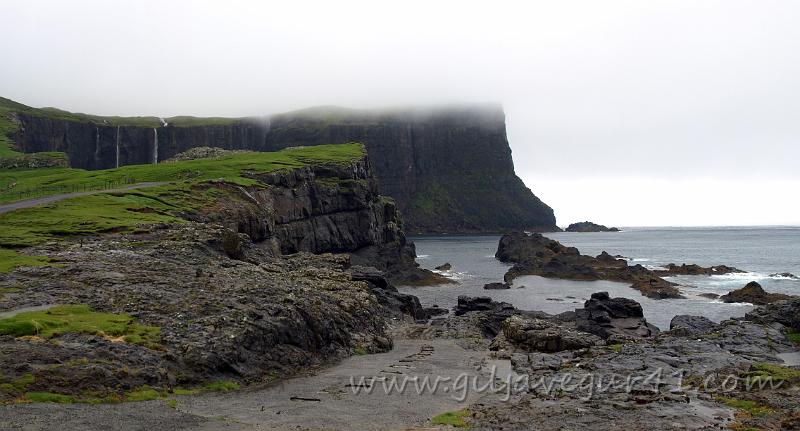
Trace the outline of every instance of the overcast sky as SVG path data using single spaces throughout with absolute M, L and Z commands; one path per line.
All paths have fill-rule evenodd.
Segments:
M 73 111 L 119 115 L 261 115 L 326 103 L 359 108 L 459 102 L 498 102 L 504 104 L 517 173 L 535 193 L 554 208 L 560 225 L 586 219 L 619 226 L 683 225 L 800 224 L 800 2 L 792 0 L 582 1 L 491 2 L 447 1 L 223 1 L 24 1 L 4 3 L 0 17 L 0 95 L 34 106 L 54 106 Z

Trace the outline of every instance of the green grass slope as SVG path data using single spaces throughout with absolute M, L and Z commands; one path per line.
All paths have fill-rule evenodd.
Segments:
M 221 180 L 227 183 L 243 185 L 257 185 L 254 175 L 298 168 L 311 165 L 350 163 L 363 157 L 366 149 L 360 144 L 341 144 L 287 149 L 270 153 L 263 152 L 239 153 L 214 159 L 202 159 L 150 165 L 134 165 L 108 170 L 88 171 L 77 169 L 51 168 L 0 171 L 0 184 L 16 181 L 18 187 L 58 187 L 79 184 L 100 185 L 125 178 L 133 178 L 138 182 L 169 182 L 165 185 L 132 190 L 104 192 L 67 199 L 53 203 L 0 214 L 0 272 L 7 272 L 18 266 L 34 266 L 48 264 L 45 258 L 16 253 L 19 249 L 70 236 L 95 235 L 110 232 L 135 232 L 140 224 L 182 221 L 180 214 L 209 205 L 227 193 L 221 188 L 202 186 L 207 180 Z M 16 198 L 12 192 L 0 196 L 0 202 L 7 202 Z

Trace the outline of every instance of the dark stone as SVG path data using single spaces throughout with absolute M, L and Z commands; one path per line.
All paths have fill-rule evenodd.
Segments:
M 626 260 L 616 258 L 605 252 L 596 257 L 582 255 L 575 247 L 567 247 L 556 241 L 537 233 L 529 234 L 521 232 L 502 235 L 495 255 L 501 262 L 515 263 L 504 276 L 504 281 L 509 282 L 518 276 L 528 274 L 551 278 L 579 280 L 608 280 L 626 282 L 646 296 L 656 299 L 673 298 L 682 298 L 674 284 L 661 278 L 653 272 L 639 265 L 629 266 Z
M 764 324 L 779 323 L 791 329 L 796 332 L 800 332 L 800 298 L 794 298 L 789 300 L 779 301 L 773 303 L 758 307 L 745 315 L 745 319 L 751 321 Z
M 794 298 L 793 296 L 776 293 L 768 293 L 762 288 L 760 284 L 754 281 L 751 281 L 743 288 L 732 291 L 720 297 L 725 303 L 749 303 L 757 305 L 762 305 L 772 303 L 778 301 Z
M 588 221 L 583 221 L 585 222 L 580 222 L 571 224 L 564 230 L 567 232 L 619 232 L 620 230 L 614 226 L 610 228 L 603 225 L 596 224 Z
M 734 267 L 730 267 L 725 265 L 720 265 L 708 267 L 704 267 L 694 264 L 683 264 L 679 266 L 671 263 L 665 266 L 666 270 L 656 270 L 655 273 L 661 275 L 721 275 L 731 273 L 742 273 L 745 272 Z
M 450 263 L 445 263 L 445 264 L 435 267 L 436 270 L 445 271 L 450 270 L 452 267 Z
M 681 315 L 676 315 L 670 322 L 670 333 L 674 335 L 689 336 L 694 336 L 706 334 L 715 331 L 719 325 L 706 318 L 701 316 Z
M 643 316 L 642 306 L 636 301 L 626 298 L 610 298 L 607 292 L 592 293 L 590 299 L 584 303 L 584 308 L 575 310 L 575 326 L 577 330 L 591 333 L 603 338 L 608 338 L 613 335 L 634 338 L 650 337 L 658 333 L 658 328 L 649 324 Z
M 493 290 L 508 289 L 511 287 L 508 283 L 504 283 L 494 282 L 493 283 L 489 283 L 484 285 L 483 288 L 489 290 Z
M 576 331 L 542 319 L 534 318 L 524 318 L 520 316 L 513 316 L 502 322 L 502 332 L 506 340 L 516 347 L 529 352 L 545 352 L 549 353 L 567 350 L 577 350 L 593 346 L 599 343 L 600 338 L 588 333 Z

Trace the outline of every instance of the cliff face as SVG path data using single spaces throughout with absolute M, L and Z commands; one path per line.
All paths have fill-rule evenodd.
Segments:
M 213 206 L 188 214 L 187 218 L 194 221 L 220 223 L 235 232 L 247 234 L 255 244 L 267 244 L 266 248 L 276 255 L 302 252 L 321 253 L 353 253 L 352 260 L 354 264 L 373 266 L 387 272 L 390 279 L 399 282 L 417 282 L 437 275 L 417 267 L 413 244 L 407 241 L 403 232 L 401 219 L 393 200 L 381 196 L 368 159 L 364 158 L 347 165 L 318 165 L 287 171 L 253 176 L 262 185 L 246 188 L 225 183 L 208 184 L 204 187 L 224 188 L 226 198 L 216 200 Z
M 318 108 L 273 116 L 269 118 L 210 121 L 206 124 L 200 119 L 185 121 L 166 119 L 167 126 L 154 127 L 115 125 L 111 122 L 56 119 L 37 113 L 16 113 L 14 119 L 18 126 L 12 137 L 18 150 L 23 152 L 60 151 L 67 153 L 71 166 L 89 169 L 104 169 L 131 164 L 151 163 L 167 159 L 190 148 L 200 146 L 271 151 L 291 146 L 360 142 L 366 145 L 379 180 L 381 194 L 394 197 L 406 221 L 406 230 L 412 233 L 440 233 L 500 232 L 514 229 L 557 230 L 552 209 L 538 199 L 515 174 L 502 109 L 495 106 L 474 106 L 433 110 L 359 111 L 338 108 Z

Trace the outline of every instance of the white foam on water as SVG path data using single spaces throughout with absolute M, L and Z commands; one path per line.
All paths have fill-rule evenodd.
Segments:
M 417 259 L 424 260 L 424 259 L 428 259 L 430 256 L 426 254 L 421 254 L 423 255 L 417 255 Z

